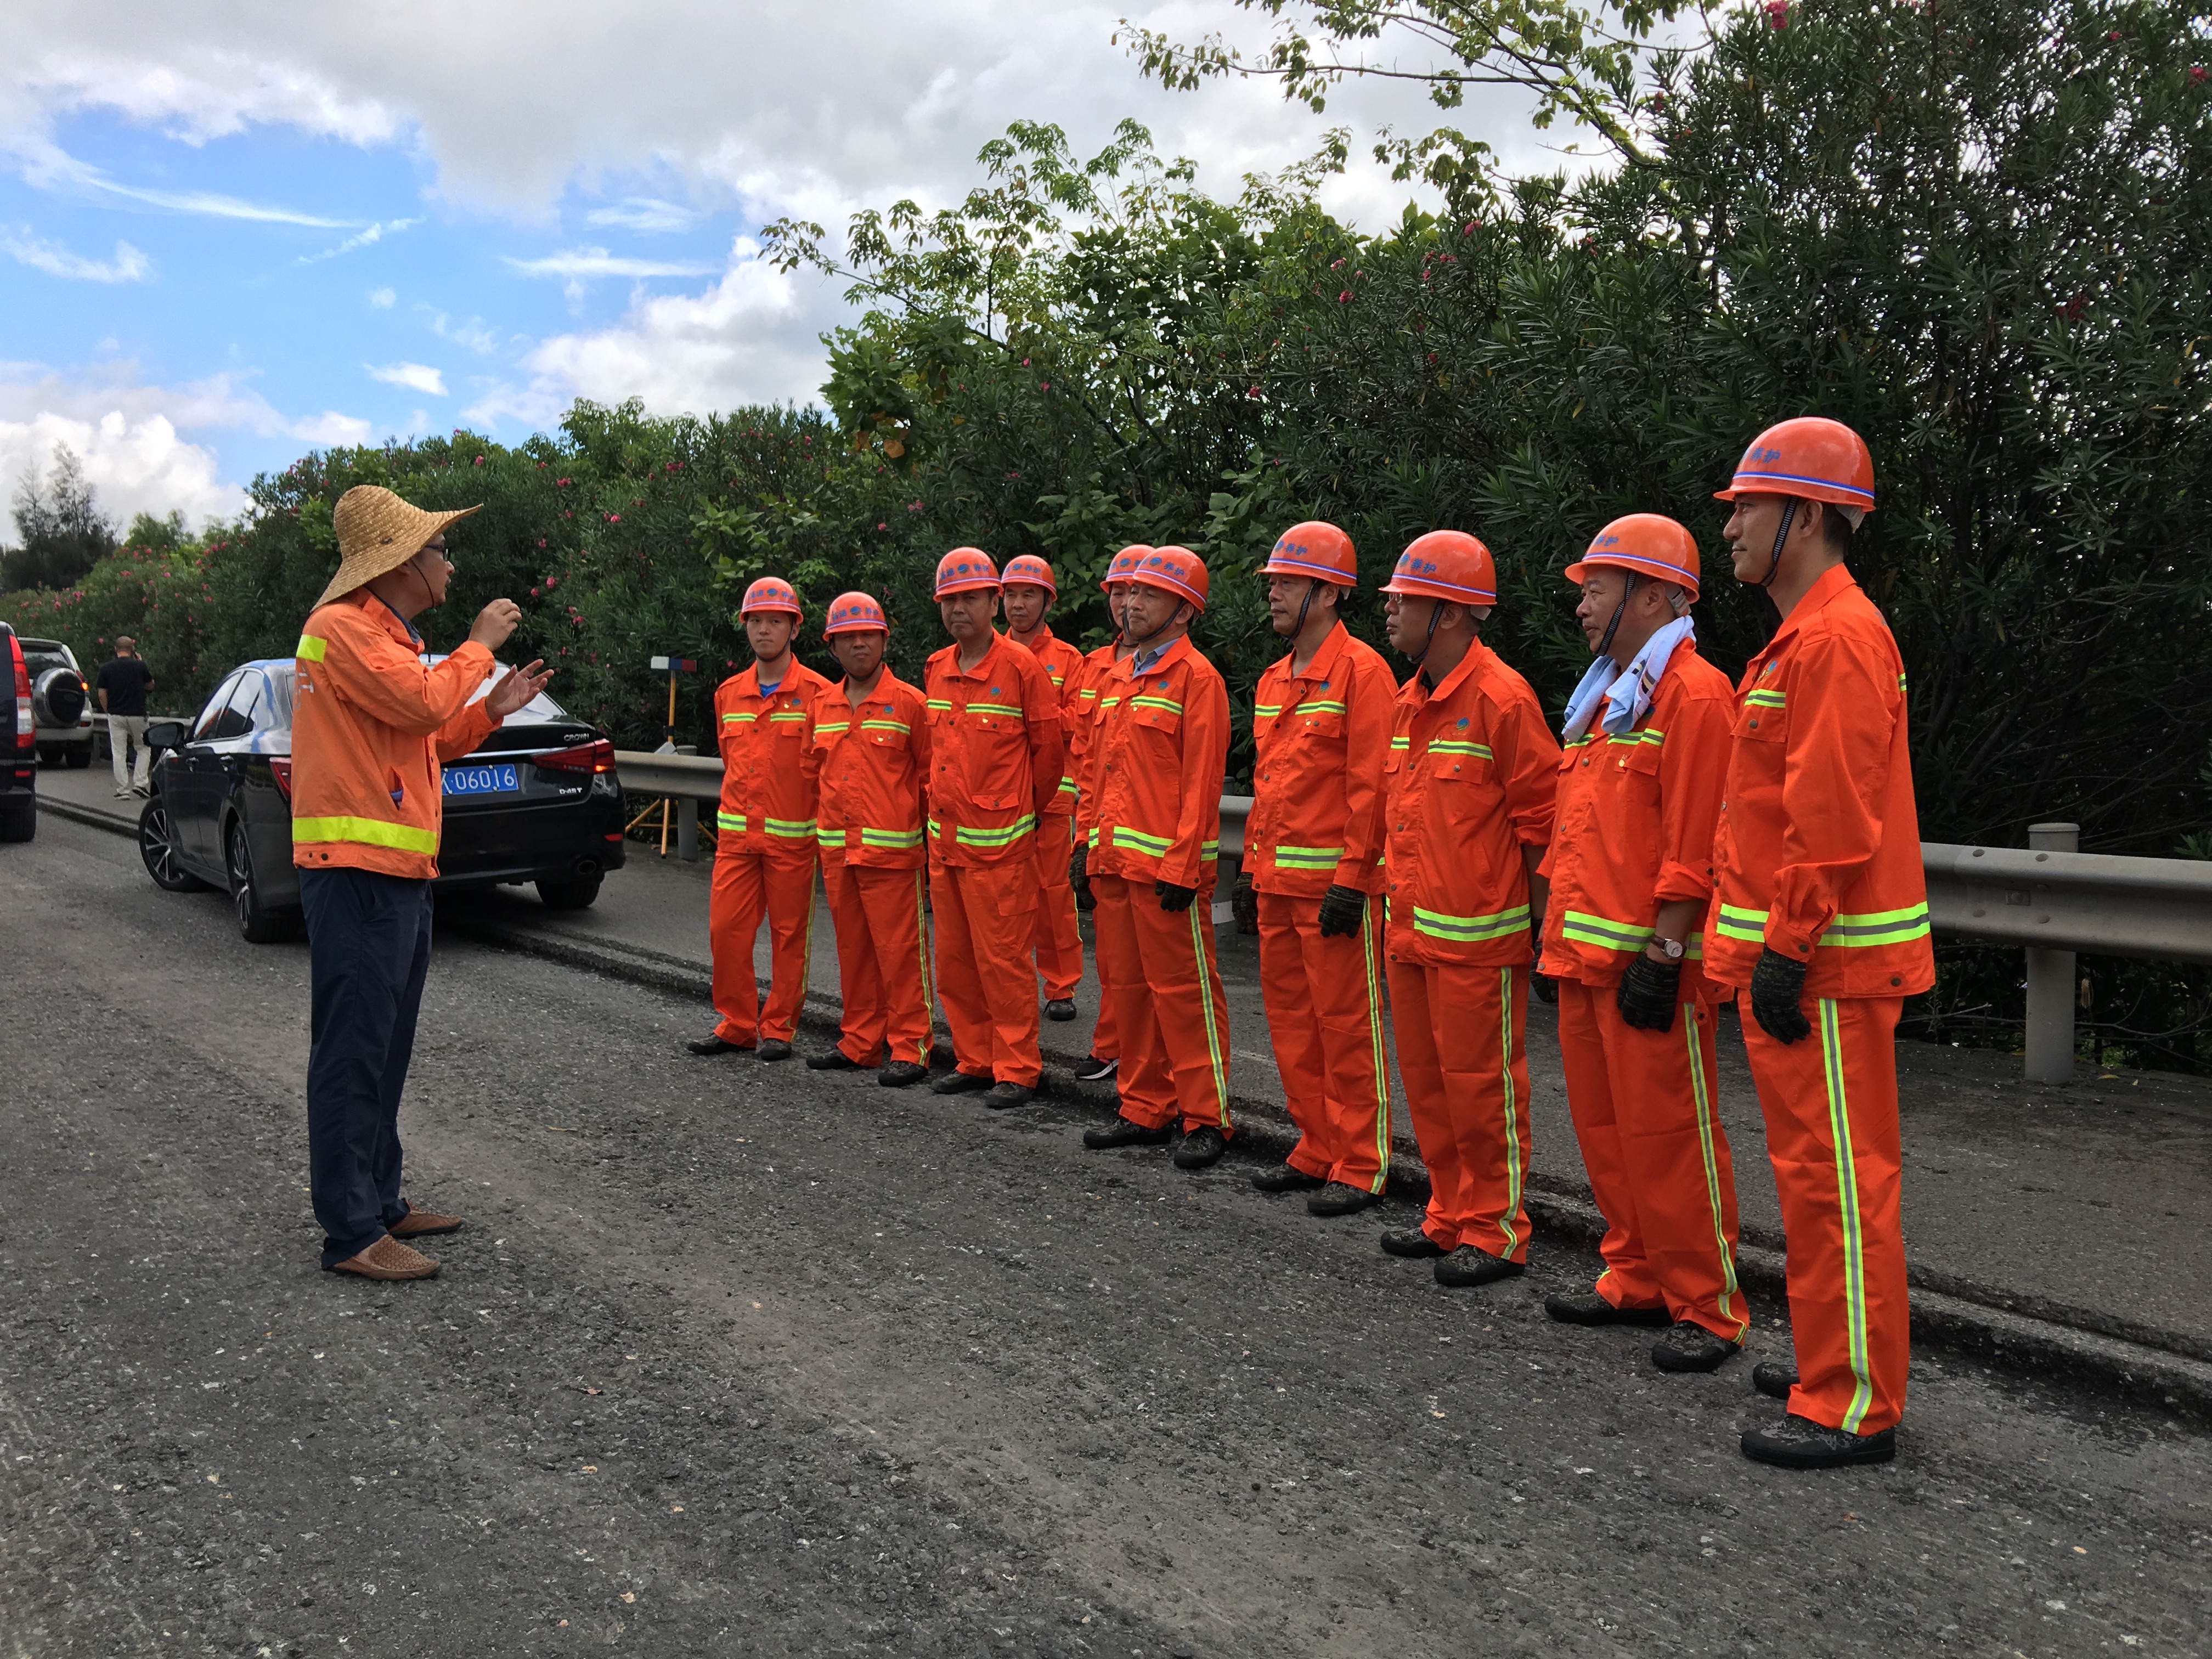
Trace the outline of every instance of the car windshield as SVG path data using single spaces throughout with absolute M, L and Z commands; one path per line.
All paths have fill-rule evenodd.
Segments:
M 542 691 L 520 710 L 507 718 L 511 720 L 527 722 L 556 722 L 570 719 L 566 710 Z M 478 685 L 469 700 L 472 702 L 484 698 L 508 670 L 508 665 L 495 663 L 495 671 Z M 425 659 L 434 665 L 445 659 L 443 653 L 428 657 Z

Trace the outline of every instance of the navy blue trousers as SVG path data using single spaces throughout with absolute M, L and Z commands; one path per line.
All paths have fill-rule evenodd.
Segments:
M 340 867 L 301 871 L 300 883 L 309 939 L 312 977 L 311 1043 L 307 1083 L 311 1191 L 314 1212 L 325 1234 L 321 1264 L 329 1268 L 371 1246 L 408 1212 L 400 1194 L 403 1164 L 397 1114 L 409 1066 L 432 942 L 433 897 L 430 882 Z

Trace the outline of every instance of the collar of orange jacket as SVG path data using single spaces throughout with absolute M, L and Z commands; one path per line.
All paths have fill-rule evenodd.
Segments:
M 1492 654 L 1483 642 L 1478 638 L 1472 641 L 1461 660 L 1447 676 L 1423 697 L 1423 701 L 1443 700 L 1455 692 Z M 1419 671 L 1406 683 L 1408 688 L 1420 688 L 1423 676 Z
M 388 604 L 364 586 L 334 601 L 333 605 L 351 605 L 360 610 L 382 626 L 393 639 L 420 655 L 428 648 L 423 636 Z
M 1113 672 L 1115 677 L 1126 680 L 1164 672 L 1185 655 L 1194 654 L 1195 649 L 1187 632 L 1163 649 L 1159 657 L 1142 671 L 1142 677 L 1133 672 L 1139 652 L 1115 664 Z
M 1295 661 L 1295 644 L 1291 653 L 1282 659 L 1293 679 L 1328 681 L 1334 679 L 1337 666 L 1348 647 L 1349 635 L 1345 625 L 1339 620 L 1316 651 L 1306 669 L 1301 672 L 1290 665 Z
M 957 641 L 942 648 L 939 654 L 942 659 L 944 672 L 958 677 L 977 679 L 987 678 L 1001 652 L 1013 648 L 1004 633 L 994 628 L 992 631 L 992 643 L 973 668 L 964 669 L 960 666 L 959 654 L 961 647 Z
M 1809 588 L 1787 618 L 1784 619 L 1774 637 L 1758 655 L 1762 659 L 1771 655 L 1792 635 L 1846 589 L 1858 586 L 1846 566 L 1840 562 L 1822 574 Z

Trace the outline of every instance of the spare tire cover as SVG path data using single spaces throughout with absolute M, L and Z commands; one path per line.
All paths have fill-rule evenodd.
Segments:
M 51 727 L 75 727 L 82 714 L 87 702 L 82 678 L 66 668 L 57 667 L 44 672 L 33 684 L 33 714 L 35 725 Z

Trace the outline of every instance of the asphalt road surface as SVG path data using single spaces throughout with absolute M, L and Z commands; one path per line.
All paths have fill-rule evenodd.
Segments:
M 1734 1437 L 1777 1408 L 1751 1394 L 1744 1360 L 1706 1378 L 1664 1377 L 1643 1358 L 1650 1334 L 1574 1332 L 1543 1318 L 1543 1293 L 1589 1280 L 1592 1259 L 1541 1241 L 1528 1279 L 1451 1293 L 1373 1244 L 1401 1206 L 1326 1224 L 1249 1189 L 1246 1162 L 1186 1176 L 1158 1152 L 1085 1152 L 1082 1109 L 1048 1103 L 1006 1115 L 844 1076 L 682 1053 L 706 1012 L 644 990 L 448 937 L 435 958 L 404 1123 L 413 1195 L 470 1218 L 434 1282 L 382 1287 L 322 1274 L 304 1187 L 305 948 L 242 945 L 219 897 L 161 895 L 121 838 L 47 818 L 35 843 L 0 852 L 0 1655 L 1126 1655 L 2191 1654 L 2212 1627 L 2212 1455 L 2191 1425 L 1923 1354 L 1894 1466 L 1796 1476 L 1745 1463 Z M 1755 1351 L 1785 1354 L 1787 1333 L 1765 1309 Z

